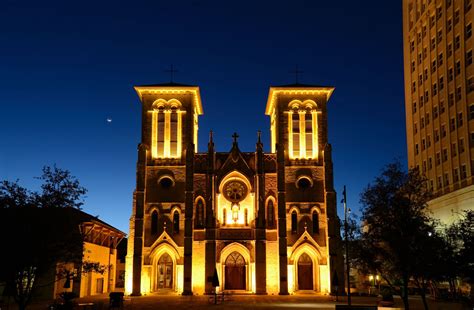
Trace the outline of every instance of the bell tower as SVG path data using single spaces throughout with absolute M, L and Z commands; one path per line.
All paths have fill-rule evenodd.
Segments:
M 184 294 L 191 294 L 192 250 L 193 193 L 193 172 L 194 154 L 197 150 L 198 115 L 203 114 L 199 87 L 173 83 L 137 86 L 135 88 L 142 106 L 141 142 L 138 147 L 138 155 L 136 179 L 136 187 L 133 197 L 133 209 L 130 221 L 130 230 L 126 268 L 126 292 L 135 295 L 140 295 L 167 285 Z M 161 256 L 152 257 L 149 254 L 158 239 L 171 236 L 176 246 L 184 248 L 184 253 L 172 257 L 173 278 L 166 278 L 161 282 L 157 282 L 154 260 L 159 260 Z
M 154 160 L 174 159 L 178 161 L 183 158 L 183 152 L 188 144 L 194 144 L 195 152 L 197 151 L 198 116 L 202 114 L 202 105 L 199 91 L 199 87 L 190 86 L 174 83 L 164 84 L 140 86 L 136 86 L 135 89 L 142 103 L 142 142 L 148 145 L 150 150 L 149 159 Z
M 333 174 L 330 143 L 328 143 L 327 128 L 327 104 L 334 90 L 332 87 L 298 84 L 270 87 L 265 114 L 270 116 L 271 128 L 271 153 L 276 153 L 277 165 L 277 203 L 279 254 L 280 294 L 287 294 L 301 288 L 305 284 L 298 280 L 298 275 L 301 271 L 298 264 L 299 251 L 304 244 L 313 242 L 322 251 L 321 256 L 313 262 L 315 270 L 311 287 L 324 291 L 331 291 L 331 276 L 339 266 L 336 262 L 339 232 L 336 208 L 336 195 L 333 185 Z

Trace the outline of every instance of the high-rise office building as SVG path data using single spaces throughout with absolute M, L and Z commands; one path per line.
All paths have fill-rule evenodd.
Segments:
M 429 204 L 434 216 L 448 224 L 456 219 L 462 210 L 474 208 L 474 75 L 473 52 L 473 0 L 403 0 L 403 31 L 404 53 L 405 92 L 408 163 L 410 168 L 418 167 L 427 177 L 435 197 Z

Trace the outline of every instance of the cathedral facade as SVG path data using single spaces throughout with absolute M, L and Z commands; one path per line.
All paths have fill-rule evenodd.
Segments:
M 336 211 L 336 194 L 333 187 L 333 172 L 330 146 L 327 140 L 327 104 L 334 88 L 299 84 L 270 87 L 266 110 L 271 126 L 271 153 L 264 152 L 260 134 L 257 135 L 255 151 L 245 152 L 239 149 L 237 133 L 233 137 L 233 146 L 229 152 L 216 152 L 211 131 L 207 151 L 199 152 L 197 148 L 198 119 L 203 113 L 199 87 L 171 83 L 135 87 L 142 105 L 142 132 L 138 152 L 137 169 L 126 264 L 126 293 L 136 295 L 158 291 L 191 294 L 209 294 L 214 291 L 212 278 L 217 274 L 219 282 L 218 290 L 230 293 L 287 294 L 302 291 L 311 291 L 325 294 L 333 291 L 337 281 L 343 287 L 340 249 L 339 222 Z

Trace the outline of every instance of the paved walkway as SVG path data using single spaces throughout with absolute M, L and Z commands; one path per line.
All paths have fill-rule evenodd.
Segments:
M 307 295 L 291 295 L 287 296 L 269 295 L 265 296 L 249 295 L 230 295 L 226 301 L 214 305 L 213 300 L 210 296 L 187 296 L 150 294 L 150 295 L 139 297 L 125 297 L 124 309 L 164 309 L 169 310 L 192 309 L 198 310 L 201 309 L 254 309 L 265 310 L 269 309 L 273 310 L 296 309 L 335 309 L 336 302 L 334 301 L 334 297 L 327 296 Z M 430 310 L 456 310 L 473 309 L 464 307 L 464 309 L 461 304 L 440 302 L 429 300 Z M 108 309 L 108 300 L 107 296 L 99 296 L 86 299 L 87 298 L 80 299 L 83 301 L 92 302 L 97 305 L 96 309 Z M 371 305 L 376 305 L 380 298 L 370 297 L 353 297 L 352 304 Z M 416 310 L 420 310 L 424 309 L 420 298 L 416 296 L 410 297 L 410 309 Z M 401 299 L 395 297 L 396 307 L 403 308 Z M 339 304 L 346 304 L 346 298 L 339 298 Z
M 300 310 L 311 309 L 319 310 L 328 309 L 334 310 L 336 303 L 333 297 L 312 295 L 291 295 L 287 296 L 269 295 L 264 296 L 250 295 L 231 295 L 222 303 L 215 305 L 209 296 L 190 296 L 168 295 L 150 294 L 150 295 L 138 297 L 125 296 L 124 307 L 125 310 L 143 309 L 146 310 L 173 310 L 190 309 L 194 310 L 207 309 L 215 310 L 226 309 L 240 309 L 277 310 L 296 309 Z M 85 298 L 77 299 L 77 303 L 93 303 L 93 306 L 76 307 L 75 309 L 88 310 L 104 310 L 109 309 L 109 304 L 108 295 L 102 295 Z M 464 307 L 460 304 L 455 303 L 439 302 L 429 300 L 430 310 L 472 310 L 472 308 Z M 353 305 L 376 305 L 379 299 L 374 297 L 353 297 Z M 410 309 L 415 310 L 422 310 L 423 306 L 420 297 L 414 296 L 410 298 Z M 38 303 L 30 305 L 29 309 L 34 310 L 46 310 L 48 303 Z M 395 298 L 396 307 L 403 308 L 400 298 Z M 339 304 L 346 304 L 346 298 L 339 298 Z M 15 305 L 10 305 L 9 310 L 16 310 Z

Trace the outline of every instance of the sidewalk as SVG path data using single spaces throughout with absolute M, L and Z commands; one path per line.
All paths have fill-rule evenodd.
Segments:
M 257 309 L 261 310 L 296 309 L 335 309 L 336 303 L 333 296 L 297 295 L 282 296 L 276 295 L 230 295 L 228 300 L 216 305 L 210 300 L 210 296 L 190 296 L 168 295 L 151 294 L 146 296 L 136 297 L 126 296 L 124 302 L 124 309 L 130 310 L 135 309 L 153 310 L 158 309 L 172 310 L 189 309 L 193 309 L 197 310 L 204 309 Z M 76 303 L 93 303 L 95 306 L 79 307 L 75 307 L 78 309 L 104 310 L 109 308 L 109 303 L 108 294 L 78 299 Z M 429 300 L 430 310 L 458 310 L 471 309 L 462 307 L 462 305 L 456 303 L 440 302 Z M 352 305 L 376 305 L 379 299 L 374 297 L 352 297 Z M 417 296 L 412 296 L 410 299 L 410 309 L 417 310 L 423 310 L 422 300 Z M 43 309 L 47 309 L 47 304 L 32 304 L 29 309 L 35 310 Z M 401 298 L 395 298 L 396 307 L 403 308 Z M 346 297 L 340 297 L 338 304 L 346 304 Z M 17 308 L 10 306 L 10 310 L 14 310 Z

